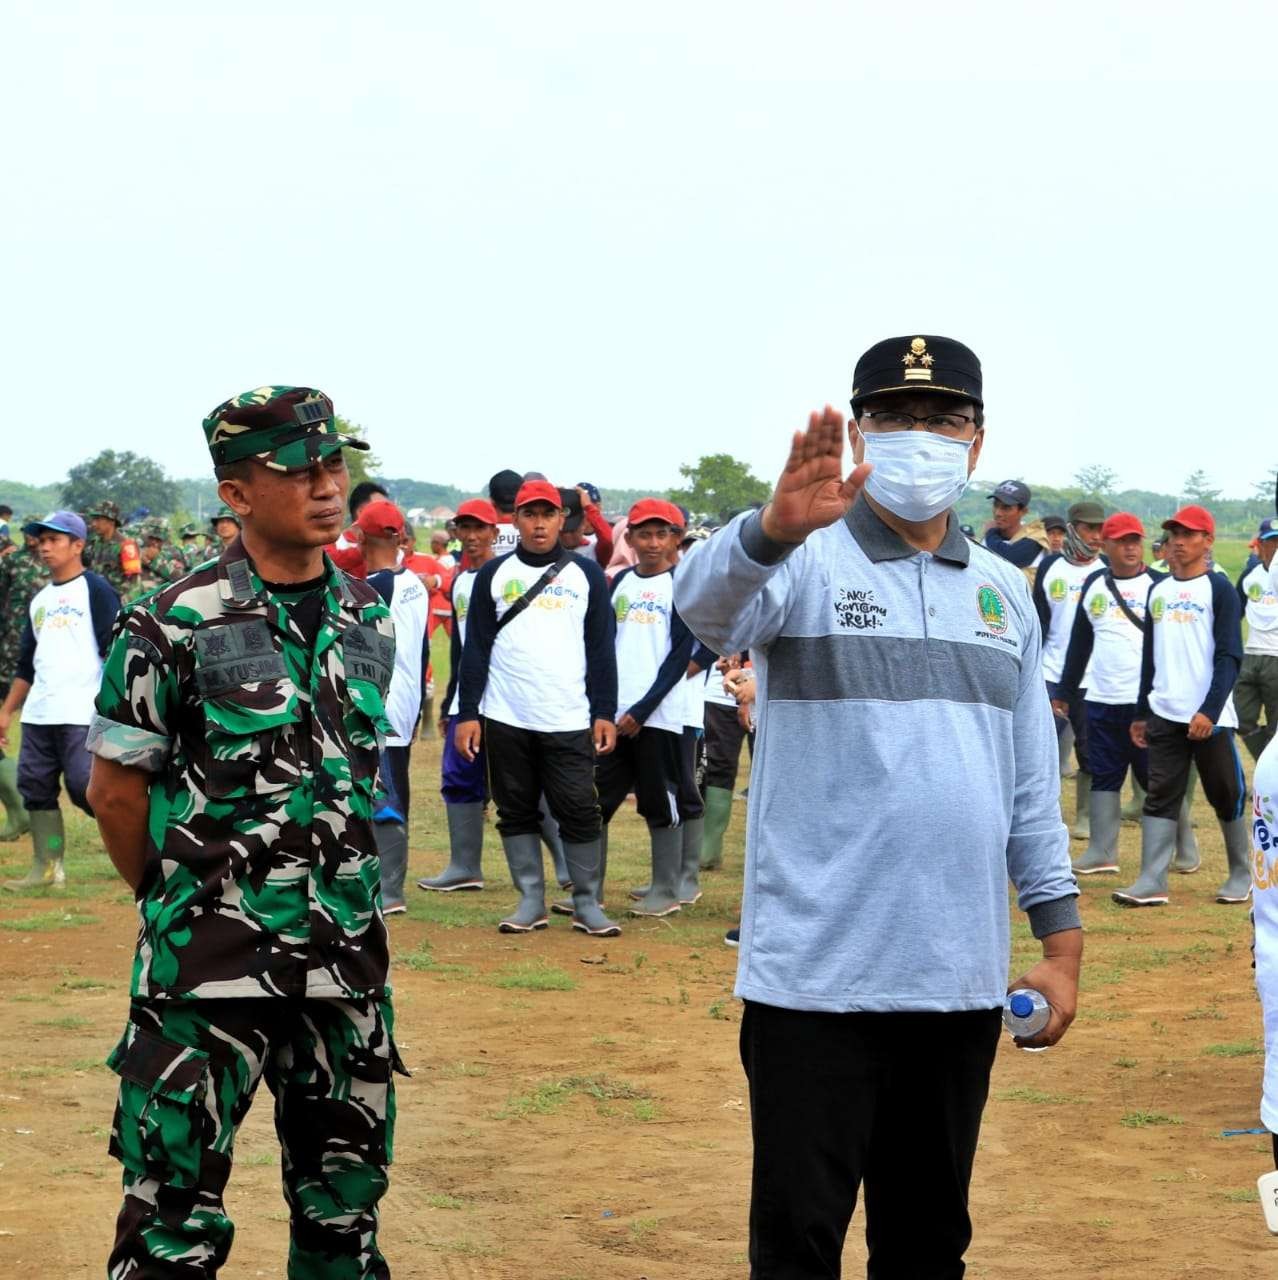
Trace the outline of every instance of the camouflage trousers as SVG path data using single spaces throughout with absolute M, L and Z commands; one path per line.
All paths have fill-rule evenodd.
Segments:
M 108 1268 L 109 1280 L 203 1280 L 216 1275 L 229 1254 L 234 1230 L 222 1200 L 231 1169 L 234 1138 L 263 1076 L 274 1097 L 285 1197 L 292 1217 L 287 1275 L 292 1280 L 381 1280 L 391 1273 L 377 1245 L 377 1205 L 387 1186 L 395 1113 L 393 1071 L 404 1072 L 392 1039 L 393 1017 L 390 1001 L 264 998 L 132 1002 L 126 1031 L 107 1063 L 121 1078 L 109 1152 L 124 1165 L 124 1198 Z

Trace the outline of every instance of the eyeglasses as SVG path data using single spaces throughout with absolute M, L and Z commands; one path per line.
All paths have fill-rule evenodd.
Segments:
M 934 414 L 921 417 L 897 411 L 877 411 L 864 414 L 862 421 L 870 423 L 873 432 L 886 433 L 910 430 L 920 423 L 926 431 L 945 436 L 954 436 L 962 434 L 967 424 L 975 422 L 975 417 L 956 414 Z

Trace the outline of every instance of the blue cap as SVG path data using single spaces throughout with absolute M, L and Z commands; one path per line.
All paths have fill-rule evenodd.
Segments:
M 51 512 L 43 520 L 30 522 L 23 527 L 23 534 L 36 536 L 45 531 L 64 533 L 83 541 L 87 539 L 87 530 L 84 520 L 74 512 L 64 510 Z
M 1016 993 L 1009 999 L 1009 1009 L 1016 1018 L 1024 1018 L 1030 1016 L 1034 1010 L 1034 1003 L 1032 997 L 1024 993 Z
M 1261 522 L 1259 529 L 1258 536 L 1258 540 L 1267 540 L 1273 538 L 1278 538 L 1278 517 L 1269 517 Z
M 598 505 L 601 500 L 600 490 L 594 485 L 588 482 L 579 482 L 577 487 L 584 490 L 594 504 Z

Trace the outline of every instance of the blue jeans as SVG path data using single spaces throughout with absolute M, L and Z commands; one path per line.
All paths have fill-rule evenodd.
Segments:
M 1135 714 L 1135 704 L 1111 705 L 1088 701 L 1085 705 L 1087 721 L 1087 750 L 1092 776 L 1092 791 L 1115 792 L 1121 791 L 1129 766 L 1142 789 L 1148 788 L 1148 751 L 1133 744 L 1129 730 Z
M 60 780 L 65 782 L 67 793 L 74 804 L 92 817 L 92 809 L 86 801 L 92 758 L 86 747 L 88 725 L 44 725 L 23 722 L 15 784 L 28 810 L 58 810 Z

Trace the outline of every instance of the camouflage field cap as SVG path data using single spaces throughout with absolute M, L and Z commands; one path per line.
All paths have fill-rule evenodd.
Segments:
M 240 523 L 239 518 L 229 507 L 224 504 L 210 516 L 210 524 L 214 526 L 222 520 L 230 520 L 238 525 Z
M 198 528 L 194 522 L 187 522 L 180 527 L 179 534 L 179 538 L 192 538 L 198 536 Z
M 169 534 L 165 520 L 153 518 L 142 522 L 140 529 L 141 536 L 145 539 L 153 538 L 162 541 L 167 541 Z
M 118 504 L 110 500 L 105 500 L 98 503 L 87 513 L 90 518 L 99 517 L 110 519 L 118 525 L 122 524 L 122 515 Z
M 344 447 L 368 450 L 369 444 L 354 437 L 339 433 L 332 401 L 323 393 L 310 387 L 267 386 L 244 392 L 218 406 L 204 420 L 202 425 L 215 467 L 253 457 L 279 472 L 302 469 Z

